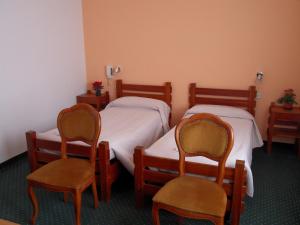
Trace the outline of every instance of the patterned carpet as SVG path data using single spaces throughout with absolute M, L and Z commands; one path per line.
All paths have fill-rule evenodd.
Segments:
M 253 153 L 253 161 L 252 168 L 254 176 L 255 190 L 254 198 L 246 198 L 246 211 L 242 214 L 241 221 L 241 225 L 295 225 L 300 224 L 300 160 L 297 159 L 293 146 L 291 145 L 278 144 L 274 146 L 272 155 L 268 156 L 262 149 L 256 149 Z M 82 209 L 82 225 L 88 225 L 152 225 L 151 212 L 151 200 L 147 199 L 145 208 L 141 210 L 134 209 L 134 199 L 133 180 L 129 175 L 125 175 L 113 187 L 112 201 L 108 204 L 101 202 L 99 209 L 93 209 L 92 193 L 89 189 L 83 196 Z M 25 225 L 30 217 L 31 213 L 31 205 L 27 196 L 25 177 L 29 170 L 26 157 L 24 156 L 0 166 L 0 218 L 10 220 Z M 41 190 L 36 191 L 40 207 L 40 213 L 37 221 L 37 225 L 69 225 L 74 224 L 74 215 L 72 202 L 64 204 L 62 194 L 47 192 Z M 176 217 L 167 213 L 162 212 L 161 215 L 161 225 L 171 225 L 176 224 Z M 190 220 L 185 220 L 184 225 L 212 224 L 208 222 L 202 222 Z

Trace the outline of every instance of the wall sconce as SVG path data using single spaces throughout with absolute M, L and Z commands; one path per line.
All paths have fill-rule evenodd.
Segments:
M 256 78 L 258 81 L 262 81 L 264 77 L 264 73 L 262 72 L 257 72 L 256 77 Z
M 262 81 L 264 77 L 264 73 L 262 72 L 257 72 L 256 75 L 256 81 L 258 82 L 262 82 Z M 262 93 L 258 90 L 257 89 L 256 98 L 257 100 L 262 98 Z
M 111 79 L 113 75 L 115 75 L 121 72 L 121 67 L 122 66 L 118 65 L 114 67 L 113 65 L 106 65 L 106 75 L 108 79 Z

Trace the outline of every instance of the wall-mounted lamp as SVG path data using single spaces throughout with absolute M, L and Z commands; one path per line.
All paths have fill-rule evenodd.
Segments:
M 257 72 L 256 77 L 256 78 L 258 81 L 262 81 L 264 77 L 264 73 L 262 72 Z
M 258 82 L 262 82 L 262 81 L 264 77 L 264 73 L 262 72 L 257 72 L 256 75 L 256 81 Z M 262 93 L 258 90 L 257 89 L 256 98 L 257 100 L 262 98 Z
M 111 79 L 113 75 L 115 75 L 121 72 L 121 67 L 122 66 L 118 65 L 114 67 L 113 65 L 107 65 L 106 68 L 106 75 L 108 79 Z

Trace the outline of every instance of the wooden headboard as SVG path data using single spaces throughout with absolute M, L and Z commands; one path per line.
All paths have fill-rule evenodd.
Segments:
M 126 84 L 121 81 L 123 80 L 116 80 L 116 92 L 117 98 L 125 96 L 136 96 L 150 98 L 157 99 L 161 100 L 165 102 L 171 107 L 171 102 L 172 98 L 171 94 L 172 90 L 171 83 L 167 81 L 164 85 L 158 86 L 160 85 L 148 85 L 130 84 Z
M 204 104 L 223 105 L 232 106 L 246 109 L 248 111 L 255 117 L 256 95 L 256 86 L 250 86 L 248 90 L 221 89 L 206 88 L 202 88 L 196 87 L 196 83 L 191 83 L 189 90 L 189 103 L 190 107 L 191 107 L 197 104 Z

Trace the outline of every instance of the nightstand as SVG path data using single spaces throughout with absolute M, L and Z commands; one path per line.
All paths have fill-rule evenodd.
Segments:
M 292 138 L 296 139 L 296 143 L 298 146 L 298 157 L 300 157 L 300 109 L 299 107 L 295 107 L 291 110 L 287 110 L 285 109 L 281 106 L 279 106 L 274 103 L 273 102 L 270 106 L 269 110 L 268 133 L 268 144 L 267 149 L 269 154 L 271 154 L 272 148 L 272 138 L 275 137 L 283 137 Z
M 109 102 L 109 94 L 110 93 L 106 92 L 100 96 L 95 96 L 97 95 L 93 94 L 88 91 L 86 94 L 84 94 L 77 96 L 77 103 L 86 103 L 91 105 L 94 106 L 97 111 L 99 111 L 105 107 Z

